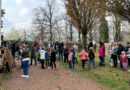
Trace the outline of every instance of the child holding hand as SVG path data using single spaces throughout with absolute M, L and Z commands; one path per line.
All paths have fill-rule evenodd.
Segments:
M 88 69 L 90 69 L 91 62 L 93 64 L 93 68 L 95 68 L 95 62 L 94 64 L 95 55 L 93 50 L 93 46 L 92 48 L 91 46 L 88 54 L 89 60 L 88 65 Z
M 68 63 L 69 69 L 70 71 L 73 67 L 72 66 L 73 54 L 73 50 L 70 50 L 69 52 L 68 59 Z
M 127 62 L 127 56 L 125 51 L 122 51 L 121 57 L 120 55 L 122 62 L 124 72 L 125 71 L 127 70 L 127 65 L 126 60 Z
M 84 49 L 80 52 L 79 56 L 82 60 L 82 68 L 85 69 L 85 64 L 88 57 L 88 55 Z

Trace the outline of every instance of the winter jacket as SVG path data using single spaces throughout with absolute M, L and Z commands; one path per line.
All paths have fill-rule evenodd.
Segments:
M 127 57 L 130 58 L 130 51 L 127 52 Z
M 119 45 L 117 50 L 117 54 L 120 55 L 121 55 L 121 52 L 124 51 L 125 51 L 125 50 L 124 46 L 120 45 Z
M 72 61 L 73 59 L 73 52 L 71 52 L 70 54 L 69 52 L 68 61 Z
M 117 48 L 118 50 L 117 46 L 113 47 L 112 46 L 111 55 L 117 55 Z
M 28 58 L 29 56 L 29 52 L 27 51 L 23 51 L 21 55 L 23 59 L 24 58 Z
M 82 60 L 86 60 L 88 57 L 87 53 L 85 51 L 81 51 L 81 53 L 79 55 Z
M 123 55 L 119 56 L 121 57 L 122 63 L 126 63 L 127 57 L 126 55 L 121 56 Z
M 51 61 L 56 61 L 56 52 L 54 51 L 55 52 L 51 52 Z
M 88 54 L 88 56 L 90 60 L 94 60 L 95 56 L 94 52 L 91 50 L 90 50 Z
M 103 57 L 103 49 L 101 47 L 98 51 L 98 55 L 99 57 Z

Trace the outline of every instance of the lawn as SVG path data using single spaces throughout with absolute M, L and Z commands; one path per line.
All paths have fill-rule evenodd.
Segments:
M 83 77 L 92 79 L 93 80 L 101 85 L 110 89 L 111 90 L 130 90 L 130 72 L 124 71 L 119 70 L 121 69 L 110 67 L 110 65 L 108 63 L 108 59 L 107 55 L 105 59 L 106 65 L 105 67 L 100 67 L 98 66 L 99 60 L 97 56 L 97 53 L 96 55 L 95 61 L 96 65 L 96 69 L 90 69 L 89 71 L 87 70 L 82 70 L 81 65 L 81 61 L 79 57 L 77 57 L 78 59 L 78 63 L 79 61 L 78 66 L 76 63 L 76 68 L 73 70 L 71 71 Z M 65 69 L 69 69 L 68 68 L 67 64 L 61 63 L 61 64 Z M 86 69 L 87 67 L 88 61 L 86 64 Z

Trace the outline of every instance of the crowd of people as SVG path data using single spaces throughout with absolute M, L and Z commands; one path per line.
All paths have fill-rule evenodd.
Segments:
M 79 48 L 77 44 L 76 43 L 72 43 L 60 42 L 57 41 L 53 43 L 44 43 L 40 41 L 39 43 L 33 43 L 35 42 L 28 43 L 20 41 L 16 42 L 5 42 L 7 43 L 3 45 L 6 46 L 7 46 L 11 53 L 14 60 L 14 66 L 16 66 L 15 60 L 17 59 L 21 61 L 21 68 L 23 72 L 23 75 L 20 76 L 23 77 L 28 78 L 29 76 L 29 66 L 36 65 L 40 63 L 41 65 L 41 69 L 50 69 L 54 70 L 58 68 L 57 67 L 56 61 L 62 62 L 68 64 L 68 69 L 71 70 L 75 68 L 75 63 L 79 64 L 78 63 L 77 57 L 79 56 L 79 60 L 80 58 L 82 62 L 82 68 L 84 71 L 86 63 L 87 59 L 88 61 L 88 70 L 90 70 L 91 63 L 92 64 L 94 69 L 96 68 L 95 61 L 95 53 L 93 42 L 90 40 L 89 44 L 87 48 L 87 53 L 85 49 L 79 50 Z M 98 53 L 99 61 L 100 59 L 99 66 L 103 67 L 104 65 L 105 67 L 105 58 L 106 48 L 108 51 L 109 61 L 111 66 L 113 67 L 117 67 L 120 66 L 120 69 L 125 70 L 127 70 L 127 58 L 128 60 L 128 66 L 130 66 L 130 45 L 129 43 L 126 45 L 121 44 L 121 42 L 117 43 L 112 43 L 107 49 L 104 43 L 100 42 L 99 44 Z
M 130 66 L 130 46 L 129 42 L 125 43 L 117 42 L 119 43 L 113 42 L 108 48 L 108 53 L 110 65 L 113 67 L 117 67 L 121 69 L 126 71 L 128 66 L 129 68 Z

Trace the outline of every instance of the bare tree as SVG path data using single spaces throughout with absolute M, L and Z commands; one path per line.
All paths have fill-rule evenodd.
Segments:
M 34 12 L 35 13 L 34 16 L 32 23 L 34 28 L 37 29 L 34 31 L 38 31 L 38 32 L 40 36 L 40 38 L 43 42 L 45 35 L 45 31 L 47 27 L 46 21 L 47 22 L 45 19 L 44 15 L 42 15 L 41 11 L 39 9 L 35 9 Z
M 46 0 L 46 3 L 43 7 L 43 5 L 38 7 L 38 8 L 35 9 L 35 13 L 36 11 L 35 16 L 34 22 L 36 25 L 38 30 L 40 30 L 41 38 L 42 40 L 44 36 L 49 33 L 51 43 L 53 40 L 53 31 L 54 27 L 57 23 L 57 22 L 62 19 L 59 17 L 58 8 L 56 5 L 56 4 L 55 0 Z

